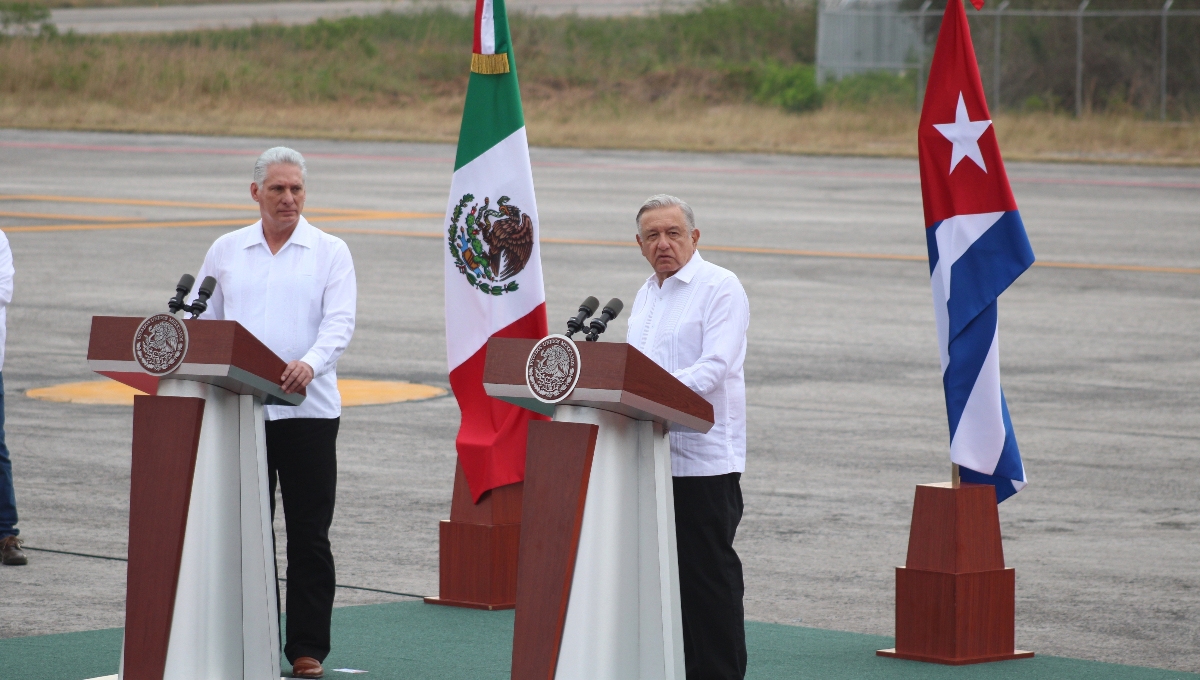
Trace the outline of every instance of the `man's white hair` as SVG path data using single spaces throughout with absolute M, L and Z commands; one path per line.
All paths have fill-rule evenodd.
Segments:
M 307 180 L 307 172 L 305 160 L 299 152 L 287 147 L 280 146 L 268 149 L 261 154 L 254 166 L 254 182 L 256 186 L 262 189 L 269 167 L 278 164 L 288 164 L 296 166 L 301 170 L 302 179 Z
M 640 237 L 640 221 L 643 214 L 651 210 L 670 207 L 679 207 L 684 216 L 689 234 L 695 230 L 695 220 L 693 210 L 686 202 L 679 198 L 668 194 L 657 194 L 645 200 L 639 210 L 635 219 Z

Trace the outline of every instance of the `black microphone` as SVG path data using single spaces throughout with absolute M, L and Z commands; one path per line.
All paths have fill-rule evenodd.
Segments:
M 191 290 L 195 280 L 193 276 L 189 274 L 184 274 L 179 281 L 176 288 L 176 295 L 168 301 L 169 310 L 173 314 L 185 308 L 184 299 Z
M 211 297 L 216 285 L 216 279 L 212 276 L 207 276 L 202 282 L 199 288 L 197 297 L 191 305 L 192 319 L 197 318 L 207 310 L 207 300 Z
M 578 314 L 568 319 L 567 324 L 568 331 L 565 336 L 570 337 L 576 332 L 581 331 L 584 327 L 583 322 L 595 312 L 599 305 L 597 298 L 590 296 L 583 301 L 578 310 Z
M 596 341 L 599 335 L 606 331 L 608 323 L 619 315 L 623 308 L 623 302 L 617 298 L 612 298 L 605 306 L 600 317 L 592 320 L 589 326 L 589 332 L 586 338 L 587 341 L 592 342 Z

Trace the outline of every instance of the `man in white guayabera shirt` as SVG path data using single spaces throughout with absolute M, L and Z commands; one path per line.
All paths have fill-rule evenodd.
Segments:
M 340 423 L 341 401 L 337 386 L 336 365 L 351 339 L 355 325 L 356 281 L 352 258 L 345 242 L 313 227 L 301 216 L 305 199 L 306 166 L 303 157 L 292 149 L 277 147 L 265 151 L 255 164 L 251 195 L 260 207 L 261 221 L 218 238 L 209 250 L 197 279 L 211 275 L 218 281 L 203 318 L 237 320 L 288 364 L 281 377 L 283 390 L 290 393 L 306 386 L 306 400 L 299 406 L 269 404 L 264 407 L 272 515 L 276 485 L 280 486 L 287 534 L 286 657 L 292 665 L 292 677 L 322 678 L 322 662 L 330 651 L 330 625 L 335 586 L 335 570 L 328 535 L 334 512 L 336 481 L 336 440 Z
M 740 481 L 746 457 L 746 414 L 743 364 L 746 352 L 750 305 L 743 288 L 734 273 L 704 260 L 696 248 L 700 236 L 691 207 L 676 197 L 660 194 L 647 199 L 637 213 L 637 243 L 655 271 L 638 292 L 628 322 L 627 341 L 712 404 L 716 423 L 707 434 L 672 430 L 670 438 L 686 675 L 689 680 L 743 679 L 746 667 L 742 566 L 733 544 L 743 508 Z

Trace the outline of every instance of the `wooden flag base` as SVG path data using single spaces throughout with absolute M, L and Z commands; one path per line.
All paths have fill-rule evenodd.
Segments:
M 523 483 L 512 484 L 487 491 L 477 504 L 473 502 L 462 468 L 459 464 L 456 469 L 450 519 L 441 521 L 439 527 L 439 596 L 424 598 L 425 603 L 485 610 L 514 609 L 516 600 L 517 560 L 520 537 Z
M 906 566 L 896 568 L 896 647 L 875 652 L 880 656 L 951 665 L 963 665 L 1034 657 L 1034 652 L 1015 649 L 1015 571 L 1004 566 L 998 511 L 994 487 L 985 484 L 953 483 L 917 485 Z
M 905 654 L 896 652 L 895 648 L 878 650 L 876 656 L 897 658 L 901 659 L 955 666 L 1030 658 L 1034 657 L 1035 653 L 1031 651 L 1015 650 L 1013 654 L 974 658 L 963 660 L 948 660 L 944 658 Z

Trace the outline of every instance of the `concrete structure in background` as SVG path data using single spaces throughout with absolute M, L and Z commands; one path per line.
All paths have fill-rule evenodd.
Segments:
M 818 14 L 816 69 L 818 83 L 823 85 L 829 78 L 837 80 L 849 75 L 873 71 L 902 72 L 922 64 L 921 17 L 911 12 L 900 12 L 900 0 L 830 0 L 821 3 Z

